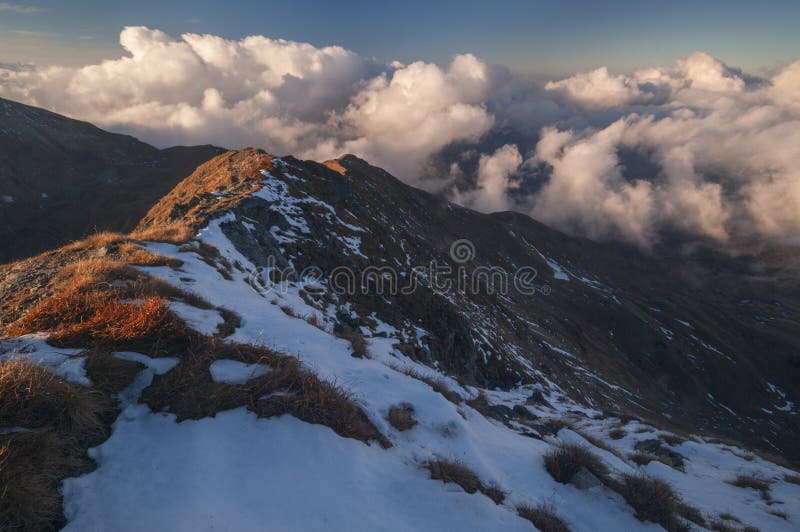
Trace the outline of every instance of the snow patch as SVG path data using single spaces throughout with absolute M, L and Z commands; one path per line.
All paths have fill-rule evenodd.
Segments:
M 272 369 L 262 364 L 247 364 L 239 361 L 228 359 L 221 359 L 213 362 L 210 366 L 210 371 L 213 381 L 230 384 L 244 384 L 249 380 L 266 374 Z

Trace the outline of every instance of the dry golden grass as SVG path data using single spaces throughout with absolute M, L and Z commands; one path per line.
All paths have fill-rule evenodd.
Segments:
M 48 341 L 54 345 L 68 347 L 91 347 L 102 345 L 118 350 L 138 350 L 154 356 L 180 347 L 191 334 L 187 326 L 168 309 L 167 300 L 159 296 L 146 296 L 139 300 L 117 300 L 113 291 L 92 290 L 87 292 L 78 291 L 52 297 L 43 301 L 28 312 L 19 320 L 9 325 L 6 332 L 13 337 L 38 331 L 51 331 Z
M 592 453 L 586 446 L 571 444 L 564 444 L 544 455 L 544 460 L 545 468 L 556 481 L 562 483 L 567 483 L 571 480 L 581 467 L 585 468 L 601 480 L 605 480 L 608 475 L 608 468 L 596 454 Z
M 563 520 L 559 517 L 551 506 L 541 504 L 536 506 L 523 505 L 517 507 L 517 512 L 519 516 L 531 522 L 536 528 L 542 532 L 569 532 L 569 528 Z
M 614 483 L 614 488 L 633 508 L 638 519 L 658 523 L 670 532 L 689 530 L 686 526 L 681 523 L 677 516 L 683 514 L 691 515 L 690 510 L 699 513 L 684 504 L 668 483 L 658 478 L 643 474 L 623 474 L 620 480 Z
M 465 492 L 472 494 L 477 492 L 481 487 L 481 482 L 478 476 L 460 461 L 442 460 L 433 460 L 425 463 L 425 467 L 430 471 L 432 479 L 441 481 L 447 483 L 454 483 L 460 485 Z
M 147 239 L 164 239 L 173 238 L 180 241 L 181 230 L 179 225 L 178 237 L 150 233 L 150 227 L 159 227 L 188 222 L 199 228 L 218 213 L 229 209 L 260 188 L 260 184 L 264 177 L 260 170 L 276 171 L 269 156 L 261 150 L 247 148 L 239 151 L 230 151 L 213 158 L 197 168 L 191 175 L 182 181 L 158 202 L 143 218 L 139 225 L 140 231 L 133 235 Z M 225 190 L 226 194 L 221 196 L 214 193 Z
M 107 394 L 117 394 L 130 385 L 139 373 L 145 366 L 140 363 L 115 357 L 111 352 L 101 349 L 94 349 L 87 352 L 84 365 L 87 375 L 92 382 L 93 388 Z
M 501 504 L 505 498 L 506 493 L 495 484 L 486 485 L 482 483 L 478 476 L 473 472 L 464 464 L 457 460 L 444 460 L 441 459 L 429 461 L 422 465 L 429 470 L 432 479 L 441 481 L 447 483 L 453 483 L 457 484 L 466 492 L 472 494 L 480 492 L 487 496 L 496 504 Z
M 183 243 L 193 238 L 197 232 L 192 226 L 187 223 L 181 222 L 175 222 L 166 224 L 151 226 L 130 233 L 130 238 L 135 240 L 146 241 L 163 242 L 176 244 Z
M 400 431 L 404 431 L 409 430 L 419 423 L 413 417 L 414 412 L 413 407 L 406 405 L 401 406 L 390 407 L 387 417 L 390 424 L 396 429 Z
M 15 336 L 42 331 L 50 332 L 49 342 L 55 345 L 85 348 L 102 347 L 108 350 L 136 350 L 154 356 L 183 347 L 194 333 L 168 308 L 168 299 L 180 299 L 193 306 L 208 309 L 213 307 L 197 296 L 185 293 L 162 281 L 144 274 L 123 261 L 104 257 L 82 260 L 65 266 L 52 280 L 54 295 L 37 303 L 17 320 L 6 327 L 5 334 Z
M 106 231 L 102 231 L 91 235 L 83 239 L 71 243 L 61 248 L 61 251 L 67 252 L 116 246 L 128 240 L 128 237 L 120 233 Z
M 728 482 L 737 487 L 754 489 L 761 492 L 761 495 L 764 500 L 770 500 L 770 481 L 768 481 L 752 475 L 739 475 L 734 479 Z
M 627 434 L 625 430 L 620 428 L 615 428 L 609 431 L 609 437 L 614 440 L 618 440 L 624 438 Z
M 17 359 L 0 362 L 0 427 L 23 427 L 27 429 L 51 429 L 78 435 L 85 438 L 99 434 L 103 432 L 102 412 L 108 408 L 101 395 L 88 389 L 70 384 L 37 365 L 26 361 Z
M 375 428 L 358 405 L 342 387 L 321 379 L 315 374 L 304 369 L 298 359 L 280 354 L 263 347 L 225 343 L 215 339 L 205 338 L 189 347 L 188 354 L 172 371 L 154 378 L 152 385 L 144 391 L 141 399 L 155 411 L 168 410 L 180 419 L 197 419 L 214 415 L 221 411 L 244 405 L 262 418 L 289 414 L 307 422 L 326 425 L 342 436 L 364 441 L 377 440 L 381 445 L 390 446 L 390 442 Z M 236 385 L 213 382 L 209 370 L 210 363 L 219 358 L 230 358 L 248 363 L 261 363 L 271 367 L 271 371 L 246 383 Z
M 98 443 L 106 436 L 108 428 L 104 421 L 110 412 L 110 402 L 100 393 L 70 384 L 35 364 L 20 360 L 0 361 L 0 427 L 25 429 L 14 433 L 0 435 L 0 530 L 52 530 L 61 518 L 61 500 L 59 489 L 61 480 L 76 473 L 85 462 L 85 449 Z
M 127 263 L 140 266 L 168 266 L 172 268 L 178 268 L 184 263 L 176 258 L 165 257 L 148 251 L 137 245 L 127 241 L 119 246 L 119 252 L 124 256 Z
M 78 449 L 71 442 L 52 432 L 23 432 L 0 436 L 0 530 L 42 531 L 60 528 L 56 524 L 63 519 L 61 512 L 61 496 L 58 488 L 61 480 L 69 476 L 80 467 L 81 461 Z

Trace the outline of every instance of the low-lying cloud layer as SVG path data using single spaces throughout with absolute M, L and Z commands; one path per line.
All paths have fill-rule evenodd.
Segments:
M 518 210 L 563 230 L 597 239 L 621 239 L 647 248 L 668 231 L 725 242 L 741 236 L 795 237 L 800 233 L 800 60 L 763 79 L 749 76 L 704 53 L 695 53 L 668 66 L 643 69 L 628 75 L 613 75 L 605 67 L 539 86 L 469 54 L 456 56 L 446 67 L 424 62 L 385 65 L 336 46 L 320 48 L 307 44 L 255 36 L 233 41 L 210 35 L 184 34 L 178 39 L 144 27 L 129 27 L 120 34 L 126 56 L 81 68 L 0 67 L 0 96 L 41 106 L 161 145 L 209 143 L 231 147 L 250 145 L 319 160 L 354 152 L 408 181 L 448 195 L 451 199 L 483 211 Z

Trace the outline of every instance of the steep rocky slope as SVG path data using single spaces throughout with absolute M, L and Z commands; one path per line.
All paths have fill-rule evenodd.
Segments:
M 408 354 L 474 384 L 492 388 L 551 379 L 569 395 L 599 409 L 643 417 L 682 428 L 730 436 L 761 448 L 800 458 L 799 426 L 794 406 L 800 392 L 800 292 L 796 274 L 750 270 L 745 259 L 731 260 L 713 270 L 701 261 L 659 260 L 630 250 L 566 236 L 517 213 L 485 215 L 462 208 L 405 185 L 382 170 L 350 155 L 324 164 L 287 158 L 277 160 L 263 152 L 247 150 L 223 155 L 199 169 L 144 216 L 142 228 L 187 220 L 199 227 L 224 214 L 220 228 L 255 267 L 321 268 L 325 282 L 338 266 L 352 270 L 360 285 L 335 303 L 348 306 L 363 326 L 372 315 L 404 332 L 401 347 Z M 452 291 L 437 291 L 426 278 L 412 293 L 405 294 L 386 283 L 375 284 L 374 274 L 397 272 L 398 285 L 407 284 L 415 267 L 428 267 L 432 261 L 451 269 Z M 507 294 L 485 289 L 488 276 L 475 275 L 475 268 L 509 273 Z M 534 269 L 534 290 L 515 290 L 513 273 L 524 267 Z M 467 239 L 469 259 L 460 263 L 451 256 L 452 243 Z M 478 279 L 481 287 L 459 286 L 455 279 L 461 268 L 468 279 Z
M 201 163 L 220 153 L 220 149 L 210 146 L 178 147 L 161 150 L 128 136 L 108 133 L 88 123 L 70 119 L 45 110 L 28 106 L 0 98 L 0 263 L 31 255 L 81 237 L 95 230 L 130 230 L 153 203 L 160 198 Z

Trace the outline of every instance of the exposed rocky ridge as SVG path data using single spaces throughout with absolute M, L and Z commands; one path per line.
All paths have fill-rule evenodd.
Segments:
M 468 239 L 477 251 L 474 259 L 463 264 L 470 275 L 476 267 L 499 267 L 510 273 L 523 266 L 536 268 L 538 290 L 533 296 L 511 289 L 508 294 L 438 292 L 425 282 L 411 294 L 385 294 L 372 287 L 345 295 L 307 291 L 305 298 L 321 308 L 337 308 L 341 324 L 379 334 L 372 316 L 404 332 L 396 340 L 403 353 L 483 387 L 508 387 L 521 382 L 541 382 L 595 408 L 646 418 L 663 425 L 728 436 L 797 460 L 800 447 L 795 403 L 799 400 L 800 302 L 794 271 L 769 276 L 748 265 L 747 258 L 711 268 L 704 262 L 685 263 L 675 258 L 660 261 L 624 248 L 568 237 L 518 213 L 479 214 L 403 184 L 386 172 L 350 155 L 323 164 L 276 157 L 253 149 L 227 153 L 204 165 L 148 212 L 139 228 L 188 221 L 199 229 L 214 220 L 245 257 L 258 267 L 292 265 L 297 272 L 313 265 L 328 274 L 341 265 L 359 274 L 370 268 L 393 268 L 403 276 L 433 260 L 457 268 L 449 250 L 455 240 Z M 257 289 L 265 289 L 264 271 L 253 275 Z
M 128 231 L 152 205 L 203 162 L 219 154 L 222 150 L 212 146 L 177 147 L 160 150 L 129 136 L 106 132 L 88 123 L 70 119 L 48 111 L 0 98 L 0 263 L 33 255 L 98 230 Z

